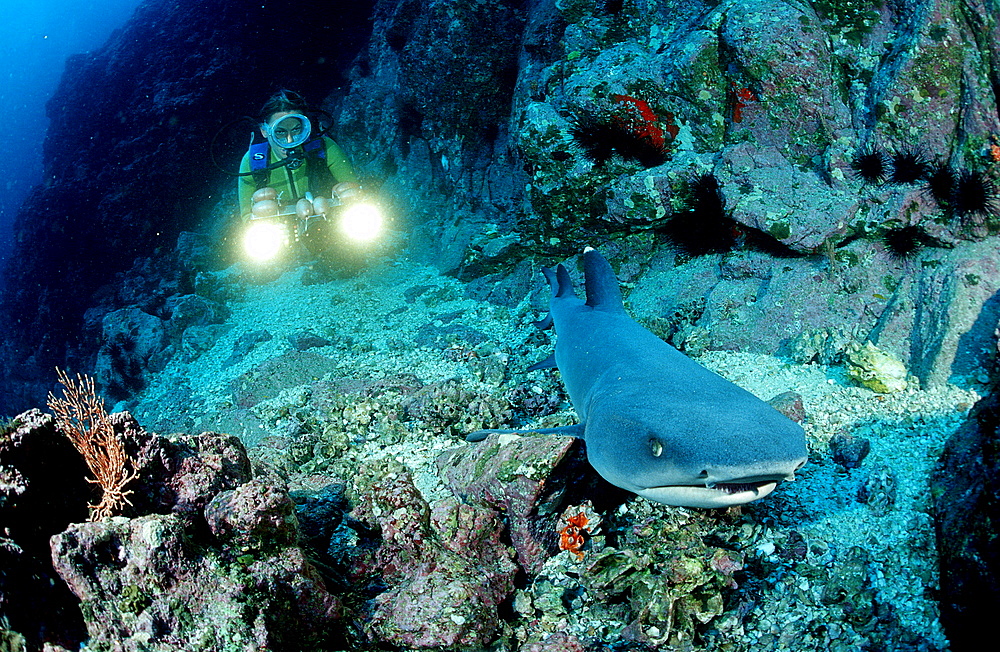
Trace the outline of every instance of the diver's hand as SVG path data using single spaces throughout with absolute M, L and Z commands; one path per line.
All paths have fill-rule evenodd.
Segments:
M 352 182 L 343 182 L 335 185 L 332 190 L 332 196 L 342 202 L 357 199 L 361 192 L 361 188 L 359 184 Z

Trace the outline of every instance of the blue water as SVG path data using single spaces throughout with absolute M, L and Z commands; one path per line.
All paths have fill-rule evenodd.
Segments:
M 0 267 L 11 253 L 13 223 L 19 207 L 34 185 L 41 181 L 42 163 L 42 144 L 48 124 L 44 106 L 55 90 L 64 68 L 66 58 L 70 55 L 99 49 L 115 29 L 124 24 L 141 0 L 32 0 L 0 0 L 0 114 L 4 124 L 0 132 Z

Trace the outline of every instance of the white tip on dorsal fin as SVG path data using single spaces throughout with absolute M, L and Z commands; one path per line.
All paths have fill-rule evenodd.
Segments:
M 584 247 L 583 254 L 593 250 L 594 250 L 594 248 L 588 245 Z

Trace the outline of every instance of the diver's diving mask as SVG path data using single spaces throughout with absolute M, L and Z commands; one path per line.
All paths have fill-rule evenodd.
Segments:
M 272 147 L 287 149 L 292 149 L 301 145 L 308 140 L 311 132 L 311 124 L 309 119 L 302 114 L 292 113 L 277 118 L 263 128 Z

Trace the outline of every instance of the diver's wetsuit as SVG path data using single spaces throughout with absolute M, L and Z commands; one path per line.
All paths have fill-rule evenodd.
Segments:
M 287 166 L 278 167 L 270 171 L 267 186 L 273 188 L 278 192 L 279 200 L 284 204 L 293 204 L 310 190 L 308 172 L 309 164 L 314 161 L 308 161 L 293 171 Z M 345 182 L 358 182 L 352 167 L 342 149 L 331 139 L 324 136 L 325 150 L 325 161 L 333 180 L 333 184 Z M 248 174 L 238 178 L 238 192 L 241 215 L 245 217 L 251 213 L 252 195 L 259 188 L 255 175 Z M 241 162 L 240 173 L 247 173 L 251 171 L 250 158 L 251 151 L 247 151 Z M 280 160 L 270 147 L 268 164 Z M 330 188 L 324 188 L 323 196 L 329 196 Z

